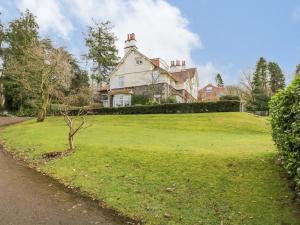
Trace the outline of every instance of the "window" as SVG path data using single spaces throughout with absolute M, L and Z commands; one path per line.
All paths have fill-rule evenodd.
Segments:
M 157 83 L 161 80 L 159 79 L 160 77 L 159 71 L 155 70 L 154 72 L 153 70 L 152 77 L 152 83 Z
M 141 57 L 137 57 L 139 58 L 136 58 L 136 63 L 137 65 L 141 65 L 143 62 L 142 58 Z
M 124 76 L 120 76 L 119 79 L 119 87 L 124 87 Z
M 206 90 L 208 92 L 212 92 L 212 87 L 207 87 Z

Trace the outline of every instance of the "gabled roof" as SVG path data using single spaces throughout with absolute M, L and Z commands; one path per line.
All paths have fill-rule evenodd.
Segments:
M 199 92 L 205 92 L 207 87 L 211 87 L 213 90 L 214 91 L 223 91 L 226 89 L 223 87 L 219 87 L 214 85 L 210 83 L 211 84 L 208 84 L 199 90 Z
M 195 68 L 190 68 L 183 70 L 179 72 L 172 72 L 171 74 L 176 81 L 180 83 L 184 83 L 186 80 L 191 79 L 196 75 L 197 71 L 197 69 Z
M 142 53 L 135 48 L 133 48 L 129 50 L 121 60 L 111 73 L 108 78 L 111 78 L 113 75 L 117 70 L 120 66 L 121 65 L 123 64 L 126 59 L 130 54 L 130 53 L 134 51 L 135 52 L 139 54 L 139 55 L 143 57 L 149 62 L 156 68 L 160 69 L 160 71 L 162 71 L 169 75 L 169 76 L 175 80 L 176 80 L 172 75 L 172 74 L 163 68 L 159 66 L 159 62 L 156 61 L 160 58 L 152 59 L 150 59 Z

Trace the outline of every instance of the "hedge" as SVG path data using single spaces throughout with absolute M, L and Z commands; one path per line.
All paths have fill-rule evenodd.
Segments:
M 297 76 L 289 87 L 275 95 L 270 102 L 270 110 L 272 130 L 272 135 L 275 142 L 277 146 L 282 163 L 284 167 L 288 173 L 296 182 L 298 193 L 300 193 L 300 76 Z
M 127 114 L 164 114 L 169 113 L 167 114 L 180 113 L 193 113 L 216 112 L 238 112 L 240 109 L 240 101 L 219 101 L 217 102 L 210 102 L 188 103 L 162 104 L 154 105 L 131 106 L 127 107 L 109 108 L 104 108 L 92 109 L 88 110 L 88 114 L 92 115 Z M 79 110 L 71 110 L 70 113 L 72 115 L 76 115 Z

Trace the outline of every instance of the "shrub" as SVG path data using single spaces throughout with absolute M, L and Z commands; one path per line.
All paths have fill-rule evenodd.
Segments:
M 238 96 L 228 95 L 224 95 L 226 96 L 221 96 L 220 99 L 221 101 L 228 100 L 233 100 L 240 101 L 240 97 Z
M 89 110 L 89 114 L 93 115 L 116 114 L 156 114 L 171 113 L 169 114 L 176 113 L 193 113 L 216 112 L 239 112 L 240 102 L 238 101 L 219 101 L 217 102 L 210 102 L 188 103 L 165 104 L 151 105 L 133 106 L 127 107 L 111 108 L 107 108 L 93 109 Z M 78 110 L 76 108 L 69 113 L 76 115 Z
M 274 96 L 270 102 L 271 123 L 272 127 L 272 135 L 275 142 L 277 146 L 279 153 L 281 159 L 284 167 L 287 171 L 290 176 L 294 178 L 298 187 L 298 192 L 300 189 L 300 78 L 298 75 L 289 87 L 281 91 Z
M 36 116 L 38 109 L 38 105 L 41 103 L 38 103 L 32 100 L 29 100 L 25 101 L 22 107 L 21 107 L 19 111 L 18 111 L 14 113 L 18 116 L 27 116 L 31 117 Z
M 162 100 L 162 103 L 177 103 L 176 97 L 174 96 L 169 96 L 164 100 Z
M 145 95 L 133 95 L 132 98 L 132 105 L 146 105 L 149 101 L 149 97 Z

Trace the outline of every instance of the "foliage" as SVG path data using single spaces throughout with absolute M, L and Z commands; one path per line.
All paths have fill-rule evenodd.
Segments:
M 72 92 L 68 95 L 72 95 L 73 97 L 71 102 L 69 103 L 73 106 L 78 106 L 80 107 L 90 105 L 92 102 L 93 94 L 90 88 L 86 86 L 83 86 L 78 90 L 74 92 Z
M 151 114 L 174 113 L 193 113 L 216 112 L 239 112 L 240 102 L 238 101 L 218 101 L 216 102 L 210 102 L 188 103 L 165 104 L 149 105 L 144 105 L 138 106 L 107 108 L 90 109 L 88 113 L 94 115 L 111 114 Z M 72 110 L 70 113 L 74 115 L 78 114 L 78 110 Z
M 164 101 L 161 102 L 163 103 L 177 103 L 176 97 L 174 96 L 168 96 L 166 100 Z
M 90 86 L 89 82 L 89 78 L 88 73 L 86 70 L 82 70 L 79 66 L 77 62 L 74 60 L 71 61 L 72 68 L 73 78 L 72 76 L 70 90 L 73 91 L 77 92 L 78 91 L 82 88 L 88 87 Z
M 30 101 L 32 97 L 32 92 L 28 89 L 30 89 L 30 84 L 27 79 L 28 72 L 27 69 L 29 68 L 21 68 L 19 67 L 27 62 L 27 56 L 25 52 L 28 48 L 30 48 L 36 44 L 38 40 L 38 26 L 33 15 L 27 10 L 21 17 L 9 23 L 9 26 L 5 33 L 5 38 L 4 40 L 7 46 L 3 51 L 4 56 L 3 67 L 3 78 L 4 93 L 6 101 L 6 107 L 11 110 L 22 110 L 26 101 Z
M 220 99 L 222 101 L 231 100 L 240 101 L 240 97 L 236 95 L 224 95 L 226 96 L 221 96 Z
M 297 67 L 296 71 L 295 76 L 298 76 L 299 78 L 300 74 L 300 63 Z
M 257 63 L 255 72 L 254 73 L 252 83 L 253 86 L 252 97 L 250 100 L 247 105 L 247 109 L 250 111 L 268 111 L 268 102 L 270 98 L 268 96 L 268 82 L 267 78 L 268 70 L 267 62 L 262 56 Z
M 273 138 L 276 144 L 282 160 L 284 168 L 285 168 L 290 176 L 294 178 L 297 183 L 299 192 L 300 188 L 300 77 L 296 76 L 294 80 L 290 86 L 284 90 L 281 91 L 273 97 L 270 103 L 271 118 L 272 129 L 273 133 Z
M 118 63 L 119 59 L 117 55 L 118 51 L 115 45 L 117 39 L 113 32 L 112 33 L 112 28 L 111 24 L 108 20 L 107 22 L 95 23 L 94 26 L 88 26 L 88 33 L 85 39 L 88 50 L 87 59 L 92 60 L 94 66 L 93 70 L 94 74 L 93 77 L 98 83 L 103 82 L 107 82 L 107 79 L 112 70 Z
M 216 79 L 216 85 L 219 87 L 223 87 L 224 85 L 223 79 L 222 78 L 220 74 L 218 73 L 216 76 L 215 81 Z
M 268 69 L 270 78 L 269 83 L 271 95 L 272 95 L 278 92 L 279 90 L 284 89 L 285 85 L 285 78 L 283 73 L 281 69 L 278 64 L 274 62 L 270 62 L 268 65 Z
M 203 113 L 205 114 L 94 116 L 85 117 L 90 128 L 81 130 L 76 141 L 77 150 L 72 155 L 38 165 L 41 171 L 54 177 L 69 186 L 78 188 L 103 202 L 106 207 L 113 208 L 123 215 L 139 219 L 146 225 L 162 224 L 166 225 L 235 224 L 267 225 L 292 224 L 299 224 L 299 214 L 292 202 L 292 192 L 281 176 L 278 165 L 274 164 L 275 149 L 271 139 L 269 125 L 267 119 L 244 113 Z M 27 121 L 21 124 L 10 126 L 1 131 L 1 136 L 16 154 L 21 154 L 31 160 L 37 160 L 45 153 L 53 151 L 65 151 L 67 144 L 65 136 L 66 128 L 62 117 L 49 117 L 43 124 Z M 166 212 L 171 217 L 166 217 Z
M 149 101 L 150 97 L 149 99 L 149 96 L 143 95 L 133 95 L 132 98 L 132 105 L 146 105 Z
M 50 102 L 57 102 L 61 96 L 70 94 L 70 92 L 78 94 L 78 98 L 77 105 L 87 104 L 90 93 L 88 76 L 87 72 L 81 69 L 74 58 L 66 49 L 54 47 L 50 39 L 45 39 L 41 40 L 38 35 L 38 26 L 33 15 L 27 10 L 21 17 L 9 23 L 9 26 L 5 33 L 4 37 L 5 45 L 3 61 L 3 75 L 2 80 L 7 109 L 17 112 L 20 115 L 26 115 L 31 116 L 35 114 L 39 123 L 45 119 Z M 1 31 L 0 33 L 0 42 L 1 40 Z M 33 103 L 28 105 L 28 102 Z

